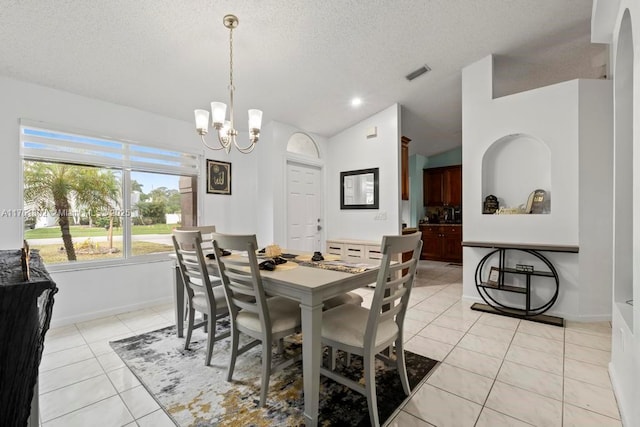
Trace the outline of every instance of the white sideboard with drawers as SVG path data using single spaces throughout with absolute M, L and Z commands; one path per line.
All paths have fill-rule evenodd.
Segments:
M 326 241 L 326 253 L 337 255 L 345 260 L 354 259 L 374 259 L 378 260 L 382 258 L 380 242 L 348 239 L 331 239 Z

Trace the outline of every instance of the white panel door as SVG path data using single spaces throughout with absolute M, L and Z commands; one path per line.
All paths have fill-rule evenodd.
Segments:
M 308 251 L 320 251 L 320 231 L 322 226 L 321 217 L 321 179 L 320 168 L 291 162 L 287 162 L 287 248 Z

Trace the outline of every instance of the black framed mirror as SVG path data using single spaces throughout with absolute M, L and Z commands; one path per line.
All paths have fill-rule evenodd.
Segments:
M 341 172 L 340 175 L 340 209 L 379 209 L 379 168 L 365 169 Z

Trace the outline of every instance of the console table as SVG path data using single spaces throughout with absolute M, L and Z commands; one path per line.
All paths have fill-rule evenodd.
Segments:
M 552 307 L 558 297 L 560 283 L 558 274 L 552 262 L 540 252 L 560 252 L 577 253 L 579 249 L 577 246 L 546 245 L 532 244 L 517 244 L 493 242 L 477 242 L 465 241 L 462 246 L 495 249 L 480 259 L 475 272 L 475 283 L 479 294 L 486 304 L 474 303 L 470 309 L 524 319 L 559 326 L 564 326 L 564 318 L 542 314 Z M 531 293 L 533 279 L 548 279 L 554 287 L 552 296 L 547 300 L 536 306 L 532 306 Z M 517 251 L 531 256 L 533 260 L 539 260 L 545 265 L 545 269 L 537 270 L 528 265 L 517 268 L 506 264 L 507 255 L 508 251 Z M 509 292 L 525 296 L 523 305 L 519 307 L 514 307 L 498 301 L 496 292 Z M 525 286 L 514 286 L 510 284 L 508 279 L 505 284 L 505 279 L 512 276 L 522 276 L 525 282 Z M 490 260 L 494 260 L 497 256 L 497 265 L 490 266 Z M 493 274 L 494 278 L 489 277 Z
M 37 384 L 38 370 L 43 348 L 45 335 L 48 330 L 54 301 L 53 295 L 58 291 L 56 284 L 52 281 L 37 251 L 32 251 L 29 264 L 31 276 L 28 282 L 23 281 L 20 250 L 1 250 L 0 256 L 0 426 L 23 426 L 27 425 L 38 426 L 38 405 Z

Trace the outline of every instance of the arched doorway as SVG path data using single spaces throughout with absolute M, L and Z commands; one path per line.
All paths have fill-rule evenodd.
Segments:
M 286 180 L 286 193 L 287 213 L 286 240 L 287 248 L 308 251 L 321 251 L 321 240 L 323 225 L 323 205 L 322 164 L 320 158 L 320 151 L 316 143 L 309 135 L 296 131 L 289 139 L 287 145 Z

